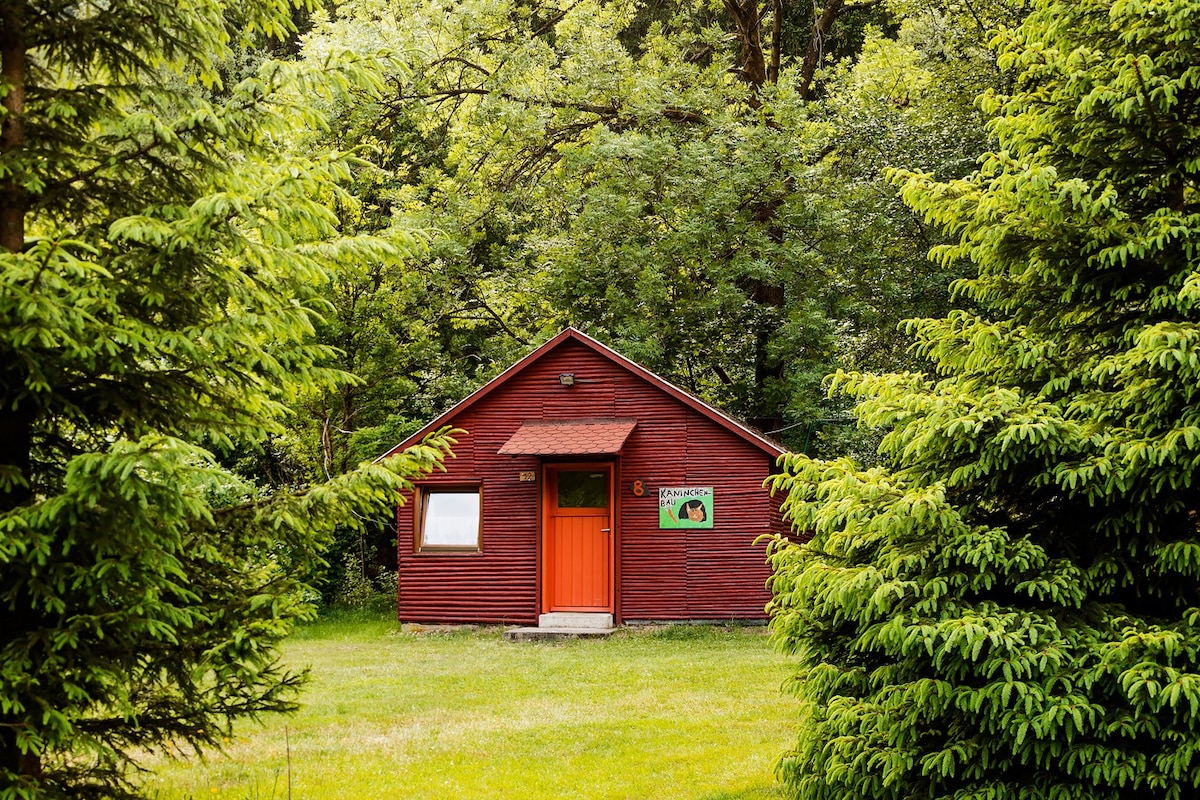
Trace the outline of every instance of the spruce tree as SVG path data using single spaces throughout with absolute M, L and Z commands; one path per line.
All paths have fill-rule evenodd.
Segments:
M 266 61 L 243 81 L 227 80 L 238 36 L 280 36 L 289 30 L 288 4 L 272 0 L 86 3 L 0 1 L 0 595 L 0 798 L 135 796 L 130 767 L 138 750 L 189 751 L 217 746 L 237 719 L 293 708 L 301 675 L 281 666 L 275 646 L 305 612 L 304 579 L 333 528 L 389 507 L 409 478 L 435 466 L 448 442 L 443 438 L 325 485 L 285 494 L 267 494 L 219 467 L 221 454 L 256 446 L 283 429 L 287 404 L 298 390 L 333 385 L 346 378 L 322 366 L 329 352 L 309 344 L 329 258 L 396 258 L 405 244 L 341 238 L 331 206 L 353 202 L 339 187 L 351 172 L 347 153 L 284 154 L 307 130 L 324 122 L 317 111 L 331 95 L 376 87 L 364 63 L 344 57 L 312 70 Z
M 975 273 L 955 286 L 963 310 L 908 325 L 929 373 L 833 376 L 833 388 L 855 398 L 862 423 L 885 428 L 882 468 L 789 456 L 776 486 L 787 489 L 786 513 L 807 544 L 773 543 L 773 635 L 799 663 L 789 687 L 800 703 L 799 740 L 778 765 L 788 796 L 798 798 L 1071 798 L 1194 798 L 1200 785 L 1200 424 L 1200 4 L 1192 0 L 1041 0 L 1021 27 L 999 37 L 1000 65 L 1016 76 L 1012 94 L 983 96 L 996 146 L 969 179 L 941 182 L 926 174 L 898 173 L 905 201 L 954 240 L 932 253 L 939 262 L 969 261 Z

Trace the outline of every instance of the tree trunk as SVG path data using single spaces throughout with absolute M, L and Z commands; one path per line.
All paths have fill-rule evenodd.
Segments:
M 5 359 L 0 368 L 0 456 L 4 463 L 0 467 L 11 473 L 0 479 L 0 513 L 14 509 L 28 501 L 32 495 L 30 479 L 34 414 L 25 393 L 26 375 L 9 355 L 0 354 Z M 25 0 L 0 0 L 0 80 L 7 91 L 2 101 L 3 118 L 0 122 L 0 153 L 9 156 L 21 150 L 25 145 L 24 106 L 27 68 L 25 23 L 27 6 Z M 25 247 L 25 219 L 29 203 L 28 193 L 22 184 L 21 168 L 10 167 L 10 171 L 0 184 L 0 246 L 10 253 L 20 252 Z M 40 757 L 33 753 L 23 753 L 17 742 L 17 719 L 0 717 L 0 768 L 35 779 L 41 774 Z M 8 618 L 6 635 L 16 635 L 22 627 L 19 617 L 22 609 Z
M 813 100 L 816 94 L 815 85 L 815 76 L 825 50 L 825 41 L 838 18 L 847 11 L 870 6 L 877 4 L 877 0 L 871 0 L 847 6 L 844 0 L 828 0 L 813 21 L 812 36 L 801 66 L 798 94 L 804 101 Z
M 27 65 L 25 31 L 25 16 L 26 6 L 24 0 L 0 0 L 0 79 L 8 90 L 3 100 L 4 117 L 0 127 L 0 153 L 8 155 L 23 148 L 25 142 L 24 119 L 24 102 Z M 28 193 L 21 184 L 20 170 L 8 174 L 0 184 L 0 246 L 11 252 L 19 252 L 25 245 L 25 217 L 28 206 Z
M 29 478 L 34 416 L 25 392 L 25 373 L 10 355 L 0 354 L 0 427 L 0 458 L 3 466 L 16 473 L 0 480 L 0 512 L 14 508 L 27 501 L 31 493 Z M 0 153 L 8 156 L 24 148 L 24 100 L 26 71 L 25 0 L 0 0 L 0 81 L 8 90 L 2 101 L 3 118 L 0 122 Z M 29 203 L 28 193 L 21 184 L 21 170 L 10 168 L 9 174 L 0 182 L 0 247 L 11 253 L 21 252 L 25 244 L 25 218 Z
M 26 398 L 24 373 L 10 355 L 0 354 L 0 379 L 0 456 L 5 466 L 18 473 L 0 481 L 0 512 L 17 507 L 28 499 L 31 491 L 29 481 L 33 416 Z M 3 118 L 0 122 L 0 153 L 7 157 L 22 149 L 25 143 L 24 124 L 24 100 L 26 71 L 25 0 L 0 0 L 0 81 L 8 90 L 2 101 Z M 11 253 L 21 252 L 25 244 L 25 218 L 28 206 L 28 193 L 21 184 L 21 170 L 13 167 L 0 183 L 0 247 Z
M 765 84 L 767 79 L 767 67 L 761 39 L 761 16 L 759 10 L 759 0 L 725 0 L 725 7 L 733 19 L 741 45 L 741 63 L 740 72 L 742 80 L 756 90 Z
M 773 12 L 772 25 L 772 34 L 770 48 L 770 58 L 766 77 L 769 84 L 774 85 L 778 83 L 781 63 L 781 53 L 783 29 L 783 19 L 785 12 L 784 0 L 771 0 Z

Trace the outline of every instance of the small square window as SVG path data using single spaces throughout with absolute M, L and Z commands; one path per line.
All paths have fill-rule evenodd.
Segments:
M 475 552 L 480 550 L 481 526 L 481 492 L 478 486 L 468 487 L 423 487 L 418 489 L 418 500 L 416 506 L 416 543 L 418 551 L 458 551 Z
M 557 472 L 557 504 L 559 508 L 608 508 L 608 473 L 583 470 L 568 470 L 564 469 Z

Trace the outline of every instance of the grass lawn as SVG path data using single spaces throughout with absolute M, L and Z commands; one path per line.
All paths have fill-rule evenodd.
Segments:
M 793 740 L 795 720 L 791 701 L 778 692 L 788 670 L 785 659 L 771 649 L 763 628 L 673 627 L 622 631 L 607 639 L 522 643 L 505 642 L 499 629 L 405 633 L 396 622 L 360 618 L 322 621 L 302 628 L 285 646 L 286 659 L 294 665 L 311 665 L 312 677 L 298 715 L 243 726 L 224 752 L 203 762 L 148 762 L 157 774 L 147 786 L 163 800 L 226 798 L 233 800 L 287 799 L 303 800 L 346 798 L 522 798 L 759 800 L 779 797 L 772 774 L 773 762 Z

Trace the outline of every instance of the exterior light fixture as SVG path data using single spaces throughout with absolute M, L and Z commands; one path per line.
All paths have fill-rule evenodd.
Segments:
M 574 373 L 561 373 L 558 377 L 560 385 L 565 386 L 573 386 L 575 383 L 575 377 Z

